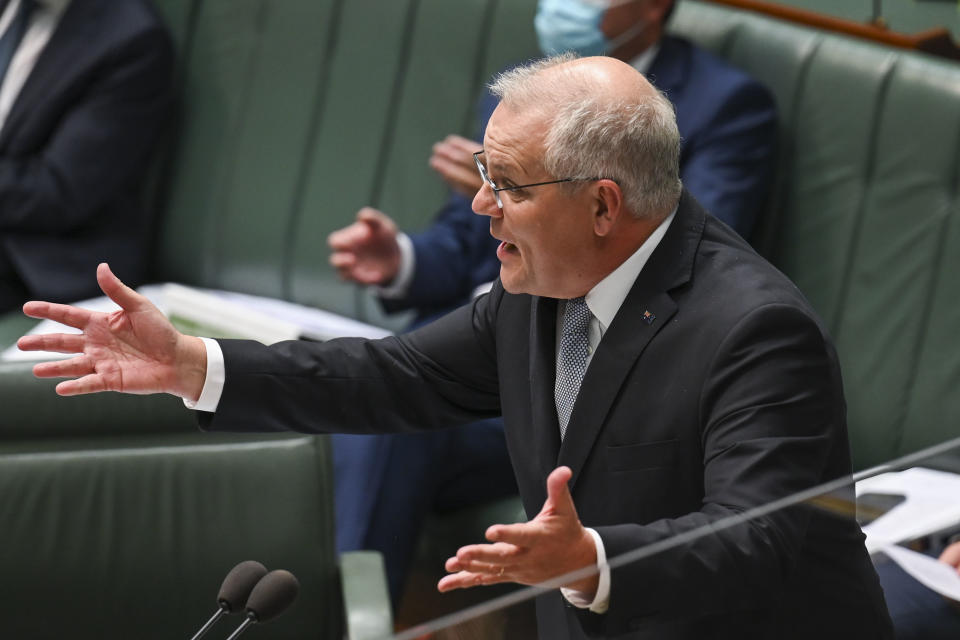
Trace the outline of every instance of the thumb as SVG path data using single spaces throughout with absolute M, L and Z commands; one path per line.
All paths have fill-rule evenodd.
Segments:
M 568 483 L 572 476 L 572 472 L 570 468 L 566 466 L 562 466 L 553 470 L 549 475 L 546 482 L 547 496 L 542 512 L 551 512 L 559 514 L 576 513 L 572 497 L 569 490 Z
M 390 220 L 387 216 L 380 211 L 371 207 L 364 207 L 357 212 L 357 221 L 365 224 L 372 232 L 376 232 L 387 226 Z
M 97 278 L 98 284 L 103 292 L 123 309 L 127 311 L 131 311 L 137 309 L 145 299 L 117 278 L 110 269 L 107 263 L 100 263 L 97 268 Z

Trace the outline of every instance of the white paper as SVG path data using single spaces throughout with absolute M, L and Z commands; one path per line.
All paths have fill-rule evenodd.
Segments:
M 872 553 L 892 544 L 928 535 L 960 523 L 960 475 L 953 473 L 918 467 L 899 472 L 885 473 L 856 483 L 856 495 L 867 493 L 889 493 L 904 494 L 906 500 L 864 527 L 863 530 L 867 537 L 866 544 L 868 551 Z
M 928 556 L 899 546 L 889 546 L 881 550 L 886 554 L 910 575 L 919 582 L 928 588 L 942 595 L 960 602 L 960 575 L 955 568 Z
M 225 291 L 201 290 L 226 300 L 260 312 L 272 317 L 287 320 L 298 327 L 300 335 L 318 340 L 327 340 L 339 337 L 381 338 L 393 334 L 389 330 L 326 311 L 281 300 Z

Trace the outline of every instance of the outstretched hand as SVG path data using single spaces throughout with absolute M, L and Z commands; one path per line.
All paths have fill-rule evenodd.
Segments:
M 393 281 L 400 269 L 401 257 L 399 245 L 397 239 L 398 231 L 395 223 L 387 215 L 376 209 L 366 206 L 358 212 L 354 223 L 329 235 L 328 243 L 332 251 L 330 263 L 343 279 L 367 285 L 386 285 Z
M 141 394 L 163 392 L 194 400 L 199 397 L 206 374 L 206 351 L 200 339 L 180 334 L 159 310 L 147 299 L 122 283 L 110 270 L 106 263 L 98 265 L 97 278 L 99 286 L 108 297 L 120 306 L 120 310 L 108 313 L 95 312 L 67 305 L 33 301 L 26 303 L 23 308 L 25 314 L 31 317 L 56 321 L 81 330 L 81 334 L 27 335 L 18 340 L 18 347 L 24 351 L 50 351 L 77 355 L 65 360 L 34 365 L 34 375 L 41 378 L 62 377 L 74 378 L 56 385 L 57 394 L 66 396 L 107 391 Z
M 567 483 L 573 474 L 568 467 L 558 467 L 547 478 L 547 498 L 540 513 L 530 522 L 508 525 L 493 525 L 486 530 L 486 537 L 492 544 L 469 545 L 459 549 L 456 556 L 446 560 L 446 571 L 454 572 L 440 580 L 437 588 L 442 592 L 462 588 L 508 582 L 532 585 L 596 564 L 596 548 L 592 537 L 580 523 Z M 565 586 L 591 596 L 596 593 L 599 577 L 595 574 Z

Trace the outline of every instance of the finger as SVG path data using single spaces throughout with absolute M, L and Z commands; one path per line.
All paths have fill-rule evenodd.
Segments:
M 392 220 L 384 213 L 371 207 L 365 207 L 358 211 L 357 218 L 358 222 L 362 222 L 368 227 L 370 231 L 375 233 L 383 229 L 387 229 L 392 224 Z
M 481 150 L 482 146 L 479 142 L 454 134 L 450 134 L 445 138 L 444 142 L 472 156 L 472 154 Z
M 509 581 L 508 577 L 497 574 L 476 573 L 465 571 L 446 576 L 439 581 L 437 586 L 439 592 L 445 592 L 457 589 L 468 588 L 479 586 L 490 585 Z
M 521 523 L 509 525 L 494 525 L 488 528 L 486 532 L 485 537 L 492 542 L 497 543 L 506 543 L 522 549 L 528 549 L 536 545 L 542 538 L 544 534 L 542 527 L 532 521 L 527 523 Z
M 139 310 L 145 304 L 150 305 L 146 298 L 135 291 L 126 285 L 116 277 L 110 269 L 107 263 L 100 263 L 97 268 L 97 280 L 101 289 L 106 295 L 123 309 L 129 311 Z
M 336 231 L 332 232 L 328 237 L 327 241 L 329 247 L 337 251 L 353 250 L 370 236 L 370 231 L 369 227 L 363 224 L 355 223 Z
M 24 314 L 32 318 L 52 320 L 82 330 L 86 325 L 92 315 L 91 311 L 67 305 L 38 301 L 32 301 L 26 303 L 23 307 Z
M 23 351 L 43 351 L 63 353 L 79 353 L 83 351 L 84 347 L 84 336 L 79 334 L 44 334 L 40 335 L 34 335 L 24 336 L 17 340 L 17 344 L 18 348 Z
M 436 143 L 432 148 L 431 160 L 442 160 L 452 165 L 469 168 L 475 173 L 477 173 L 473 153 L 480 150 L 479 146 L 467 148 L 448 137 L 443 141 Z M 476 144 L 471 142 L 471 145 Z
M 960 542 L 955 542 L 947 547 L 939 557 L 939 561 L 960 569 Z
M 466 187 L 477 186 L 478 190 L 481 183 L 481 178 L 474 165 L 467 166 L 459 164 L 441 156 L 435 155 L 430 158 L 429 164 L 432 169 L 438 173 L 448 182 L 454 182 L 461 186 Z
M 109 390 L 103 377 L 96 373 L 83 376 L 80 378 L 59 383 L 55 389 L 57 394 L 63 396 L 70 396 L 101 392 Z
M 329 262 L 334 268 L 341 269 L 351 269 L 357 262 L 355 254 L 348 252 L 337 251 L 339 252 L 332 253 L 329 258 Z
M 351 272 L 351 278 L 360 284 L 367 285 L 384 285 L 388 283 L 389 279 L 378 265 L 362 265 Z
M 551 512 L 561 514 L 576 513 L 572 497 L 569 490 L 568 483 L 572 476 L 572 470 L 564 465 L 553 470 L 549 475 L 546 482 L 547 494 L 547 499 L 544 505 L 542 512 Z
M 456 572 L 464 570 L 463 569 L 458 558 L 455 556 L 448 559 L 444 565 L 445 570 L 451 573 Z
M 434 144 L 433 148 L 434 152 L 441 153 L 451 159 L 464 164 L 468 161 L 473 164 L 473 154 L 482 150 L 482 145 L 475 141 L 453 134 L 446 137 L 441 141 Z
M 495 544 L 485 545 L 469 545 L 458 550 L 456 558 L 461 569 L 474 570 L 489 565 L 501 566 L 513 562 L 527 550 L 510 543 L 500 542 Z
M 67 360 L 41 363 L 34 365 L 33 372 L 36 377 L 41 378 L 64 377 L 76 377 L 88 375 L 94 372 L 93 367 L 89 359 L 85 356 L 78 356 Z

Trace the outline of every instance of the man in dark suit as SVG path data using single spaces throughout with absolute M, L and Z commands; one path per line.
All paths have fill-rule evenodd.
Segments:
M 680 173 L 687 189 L 714 215 L 748 238 L 763 205 L 775 165 L 776 110 L 770 93 L 755 80 L 686 40 L 664 34 L 664 26 L 674 8 L 674 0 L 634 0 L 606 8 L 607 3 L 576 0 L 541 0 L 535 24 L 545 55 L 573 50 L 582 55 L 607 53 L 637 68 L 674 103 L 681 139 Z M 490 420 L 457 431 L 363 437 L 340 435 L 334 437 L 337 531 L 339 550 L 376 549 L 384 554 L 393 598 L 397 600 L 424 516 L 436 507 L 468 505 L 506 495 L 512 488 L 502 472 L 508 460 L 499 420 Z M 496 279 L 500 266 L 487 220 L 473 214 L 470 203 L 480 184 L 471 153 L 480 145 L 454 135 L 436 145 L 430 163 L 452 186 L 450 198 L 429 228 L 405 237 L 384 213 L 370 208 L 359 211 L 357 223 L 331 235 L 332 261 L 346 280 L 381 286 L 383 307 L 389 311 L 415 310 L 415 328 L 469 301 L 478 288 Z M 487 93 L 478 106 L 480 138 L 498 101 Z M 381 523 L 395 521 L 397 512 L 408 514 L 387 532 Z M 401 480 L 386 470 L 401 466 L 406 470 Z M 483 484 L 467 481 L 479 473 L 486 475 Z
M 32 297 L 71 301 L 97 293 L 85 275 L 100 261 L 109 260 L 132 282 L 143 279 L 153 230 L 146 206 L 139 201 L 139 187 L 172 102 L 173 44 L 151 5 L 143 0 L 12 0 L 4 3 L 13 30 L 19 25 L 18 41 L 0 90 L 0 112 L 4 117 L 0 137 L 0 311 L 18 308 Z
M 679 137 L 671 107 L 633 68 L 610 58 L 547 59 L 505 74 L 493 89 L 502 99 L 488 126 L 477 165 L 486 182 L 474 199 L 474 210 L 489 219 L 502 269 L 489 294 L 420 330 L 379 341 L 345 339 L 319 344 L 203 340 L 179 334 L 148 301 L 123 285 L 101 264 L 97 280 L 124 311 L 108 315 L 36 301 L 25 306 L 27 315 L 66 321 L 84 334 L 21 337 L 19 347 L 81 353 L 70 360 L 35 365 L 36 375 L 77 377 L 56 387 L 64 395 L 109 390 L 175 393 L 202 411 L 201 424 L 211 430 L 398 431 L 436 428 L 502 413 L 516 479 L 530 522 L 489 527 L 487 544 L 465 546 L 447 563 L 441 591 L 507 581 L 531 584 L 594 565 L 599 572 L 565 579 L 564 590 L 548 592 L 538 600 L 538 626 L 542 638 L 891 638 L 889 618 L 856 522 L 805 505 L 773 511 L 734 527 L 709 529 L 718 522 L 850 473 L 842 387 L 836 355 L 822 325 L 794 285 L 682 191 L 679 175 Z M 693 532 L 703 533 L 650 557 L 610 570 L 604 559 Z

